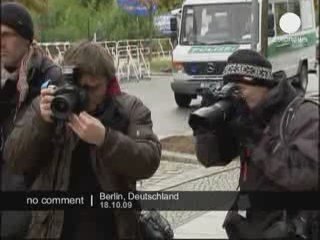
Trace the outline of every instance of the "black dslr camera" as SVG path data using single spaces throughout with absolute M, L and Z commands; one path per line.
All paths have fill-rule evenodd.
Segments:
M 62 70 L 62 81 L 57 86 L 57 88 L 54 94 L 54 98 L 51 104 L 51 109 L 53 114 L 53 118 L 60 120 L 66 121 L 72 113 L 79 113 L 84 110 L 87 104 L 88 98 L 87 93 L 85 89 L 79 85 L 78 80 L 79 76 L 79 72 L 77 68 L 73 66 L 64 66 Z
M 207 99 L 210 99 L 211 104 L 209 106 L 201 108 L 195 111 L 190 115 L 189 120 L 189 124 L 192 129 L 195 130 L 201 127 L 205 129 L 212 129 L 216 128 L 220 126 L 225 122 L 231 120 L 236 113 L 239 102 L 241 102 L 240 93 L 237 86 L 233 83 L 229 83 L 221 87 L 210 89 L 209 88 L 206 94 Z

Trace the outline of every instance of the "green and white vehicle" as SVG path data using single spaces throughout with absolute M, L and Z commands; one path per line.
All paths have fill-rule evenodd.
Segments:
M 186 0 L 182 7 L 181 23 L 179 29 L 179 41 L 172 54 L 173 78 L 171 85 L 178 106 L 183 107 L 189 106 L 191 100 L 201 94 L 202 90 L 222 83 L 222 74 L 228 57 L 235 51 L 239 49 L 253 49 L 259 51 L 269 59 L 273 66 L 273 73 L 281 70 L 299 87 L 306 88 L 308 80 L 308 72 L 316 69 L 316 56 L 315 51 L 317 38 L 316 33 L 315 14 L 313 0 Z M 284 31 L 282 18 L 287 13 L 294 14 L 300 21 L 297 29 L 292 32 Z

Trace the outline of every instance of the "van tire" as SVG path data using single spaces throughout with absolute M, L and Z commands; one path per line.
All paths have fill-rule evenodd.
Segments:
M 178 106 L 184 108 L 190 107 L 189 106 L 190 104 L 192 99 L 192 95 L 182 94 L 174 93 L 175 100 Z
M 299 73 L 297 76 L 296 81 L 293 82 L 293 85 L 300 90 L 306 92 L 307 87 L 308 83 L 308 68 L 306 63 L 303 63 L 301 66 Z

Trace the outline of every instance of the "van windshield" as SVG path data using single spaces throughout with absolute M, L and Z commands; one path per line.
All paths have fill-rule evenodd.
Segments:
M 180 40 L 180 45 L 205 45 L 224 44 L 228 44 L 251 43 L 251 32 L 252 24 L 251 3 L 230 3 L 226 4 L 196 5 L 185 5 L 183 11 L 182 24 Z

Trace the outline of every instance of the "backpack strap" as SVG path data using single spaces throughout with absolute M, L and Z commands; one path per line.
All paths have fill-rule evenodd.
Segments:
M 294 119 L 296 110 L 303 104 L 306 103 L 312 103 L 318 106 L 319 107 L 320 106 L 319 101 L 313 98 L 306 98 L 299 96 L 298 96 L 292 100 L 287 107 L 284 112 L 281 118 L 280 122 L 280 126 L 279 130 L 280 132 L 280 139 L 281 143 L 286 143 L 286 138 L 285 134 L 291 121 Z
M 300 104 L 305 100 L 299 96 L 297 96 L 289 103 L 284 112 L 281 118 L 280 123 L 280 129 L 279 127 L 280 135 L 280 139 L 281 143 L 286 143 L 286 140 L 285 131 L 288 127 L 290 122 L 291 122 L 295 115 L 295 111 Z
M 45 79 L 50 71 L 55 68 L 60 69 L 58 65 L 51 61 L 47 59 L 43 59 L 40 65 L 32 69 L 32 74 L 31 72 L 30 77 L 32 80 L 29 87 L 30 87 L 26 101 L 26 103 L 28 103 L 32 100 L 38 95 L 39 95 L 43 81 L 47 81 L 49 79 Z M 50 79 L 53 80 L 57 80 L 55 79 Z
M 299 211 L 294 218 L 289 217 L 287 210 L 283 210 L 283 219 L 288 225 L 293 224 L 295 227 L 295 235 L 299 236 L 303 239 L 309 239 L 308 231 L 313 240 L 318 239 L 317 237 L 319 232 L 317 220 L 313 220 L 308 211 Z M 294 119 L 296 110 L 303 104 L 308 102 L 320 106 L 319 102 L 315 99 L 311 98 L 306 98 L 299 96 L 291 101 L 285 110 L 282 116 L 280 123 L 280 138 L 281 144 L 286 144 L 286 138 L 285 134 L 291 121 Z

